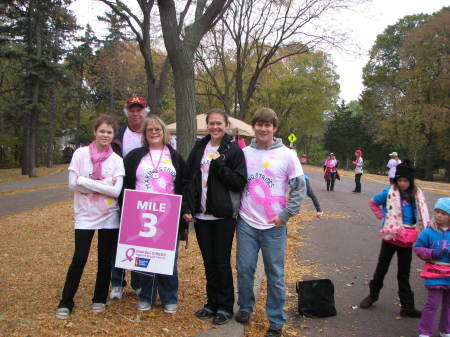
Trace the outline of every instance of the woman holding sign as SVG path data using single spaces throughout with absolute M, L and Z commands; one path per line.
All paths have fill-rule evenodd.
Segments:
M 111 145 L 116 128 L 116 123 L 112 117 L 105 115 L 98 118 L 94 125 L 94 133 L 95 139 L 89 146 L 81 147 L 74 152 L 69 168 L 69 188 L 74 191 L 75 241 L 75 250 L 71 264 L 68 271 L 60 303 L 55 316 L 60 319 L 68 319 L 74 306 L 74 299 L 88 256 L 92 239 L 96 229 L 98 233 L 98 268 L 92 307 L 92 312 L 101 312 L 105 310 L 111 274 L 111 256 L 112 248 L 117 237 L 119 225 L 119 210 L 117 199 L 121 191 L 123 183 L 124 169 L 122 158 L 113 152 Z
M 213 109 L 206 113 L 206 121 L 209 134 L 197 142 L 191 152 L 186 165 L 186 177 L 182 208 L 183 218 L 189 222 L 195 221 L 196 236 L 203 258 L 207 283 L 206 287 L 207 297 L 207 303 L 194 314 L 201 319 L 213 317 L 213 323 L 219 325 L 228 322 L 233 313 L 234 297 L 233 281 L 230 260 L 231 250 L 235 229 L 234 219 L 239 209 L 240 199 L 240 194 L 247 182 L 247 171 L 244 155 L 240 147 L 225 131 L 229 124 L 227 113 L 220 109 Z
M 156 116 L 153 115 L 144 121 L 143 130 L 143 147 L 138 148 L 133 150 L 125 157 L 124 162 L 126 175 L 124 184 L 124 188 L 157 193 L 182 194 L 182 178 L 185 165 L 184 160 L 170 145 L 170 136 L 166 126 L 162 120 Z M 173 275 L 152 274 L 144 273 L 140 276 L 141 290 L 139 297 L 138 310 L 143 311 L 147 311 L 151 309 L 157 291 L 164 306 L 165 313 L 174 313 L 177 311 L 178 295 L 178 282 L 177 265 L 175 260 Z M 184 222 L 180 220 L 179 236 L 185 232 L 186 227 Z

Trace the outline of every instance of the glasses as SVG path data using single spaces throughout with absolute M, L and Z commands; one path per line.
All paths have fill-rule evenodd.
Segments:
M 147 132 L 152 133 L 159 133 L 163 130 L 160 128 L 147 128 Z

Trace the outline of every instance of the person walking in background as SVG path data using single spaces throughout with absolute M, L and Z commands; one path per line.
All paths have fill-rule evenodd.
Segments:
M 127 124 L 120 127 L 111 145 L 114 152 L 123 158 L 131 151 L 142 146 L 142 128 L 144 121 L 147 116 L 149 111 L 147 103 L 143 97 L 137 96 L 133 96 L 127 99 L 124 111 L 127 118 Z M 111 284 L 112 288 L 110 294 L 110 299 L 122 299 L 124 288 L 127 284 L 125 277 L 125 269 L 117 268 L 115 266 L 116 250 L 112 253 Z M 131 270 L 131 287 L 138 296 L 141 288 L 139 282 L 140 274 Z
M 339 165 L 339 163 L 335 157 L 334 153 L 329 153 L 329 157 L 325 160 L 323 167 L 325 173 L 324 174 L 324 178 L 326 182 L 326 185 L 327 191 L 333 191 L 334 189 L 336 179 L 340 179 L 339 174 L 337 169 Z
M 182 212 L 185 221 L 194 223 L 197 240 L 202 254 L 205 269 L 207 302 L 203 307 L 195 312 L 195 316 L 201 319 L 213 318 L 212 323 L 216 325 L 221 325 L 227 323 L 233 315 L 234 295 L 233 279 L 230 258 L 235 229 L 235 219 L 239 209 L 240 195 L 247 182 L 247 170 L 244 155 L 237 142 L 225 132 L 229 125 L 228 115 L 221 109 L 212 109 L 206 113 L 206 120 L 208 135 L 197 141 L 187 160 L 185 186 L 183 197 Z
M 414 184 L 414 169 L 409 166 L 409 161 L 398 165 L 393 185 L 385 188 L 381 193 L 375 195 L 370 201 L 370 208 L 377 218 L 382 220 L 380 233 L 382 238 L 381 248 L 376 269 L 372 279 L 369 284 L 370 294 L 360 302 L 360 308 L 367 309 L 378 300 L 385 276 L 388 271 L 393 255 L 397 252 L 398 266 L 397 276 L 401 308 L 399 316 L 420 317 L 421 312 L 414 307 L 414 295 L 409 282 L 412 254 L 412 247 L 417 238 L 419 231 L 430 224 L 430 220 L 428 210 L 423 192 Z
M 96 313 L 105 311 L 111 273 L 111 256 L 114 244 L 117 240 L 119 227 L 119 209 L 117 199 L 122 189 L 123 179 L 125 174 L 122 158 L 114 153 L 110 145 L 116 130 L 116 123 L 112 117 L 105 115 L 98 118 L 94 125 L 94 132 L 95 140 L 88 146 L 81 147 L 74 152 L 69 168 L 69 187 L 74 193 L 75 241 L 75 251 L 67 275 L 61 299 L 56 314 L 57 319 L 68 319 L 74 307 L 74 297 L 78 289 L 85 265 L 87 261 L 93 236 L 96 230 L 98 231 L 98 266 L 94 293 L 91 310 Z
M 361 179 L 363 172 L 363 164 L 364 162 L 362 156 L 362 151 L 358 149 L 358 150 L 355 151 L 355 159 L 352 163 L 355 167 L 355 189 L 351 192 L 357 193 L 361 193 Z
M 393 152 L 389 154 L 390 158 L 390 159 L 387 164 L 387 168 L 389 169 L 388 175 L 391 186 L 394 182 L 395 175 L 396 171 L 396 167 L 400 164 L 401 164 L 401 161 L 398 156 L 397 152 Z
M 253 117 L 252 126 L 255 133 L 255 138 L 244 150 L 248 173 L 248 182 L 242 196 L 237 227 L 237 262 L 239 297 L 238 301 L 240 308 L 235 318 L 239 322 L 245 324 L 249 322 L 255 303 L 254 288 L 254 276 L 260 249 L 263 257 L 265 272 L 267 279 L 267 288 L 266 311 L 270 324 L 265 337 L 280 337 L 287 318 L 284 311 L 285 299 L 284 264 L 287 234 L 286 224 L 291 217 L 297 214 L 306 194 L 306 187 L 303 170 L 296 154 L 285 146 L 279 138 L 274 138 L 278 125 L 278 119 L 276 114 L 272 109 L 263 108 L 256 111 Z M 286 196 L 289 189 L 289 198 Z
M 124 158 L 125 174 L 124 188 L 128 189 L 151 192 L 182 195 L 183 191 L 183 177 L 185 165 L 184 160 L 170 145 L 170 136 L 166 126 L 159 117 L 153 115 L 144 121 L 143 127 L 142 142 L 143 146 L 133 150 Z M 140 286 L 138 310 L 143 311 L 150 310 L 155 301 L 157 292 L 164 307 L 164 312 L 172 314 L 177 311 L 178 295 L 178 285 L 177 260 L 178 254 L 176 254 L 173 275 L 168 275 L 141 273 L 139 277 Z M 178 234 L 178 239 L 182 237 L 187 227 L 185 222 L 180 220 Z
M 439 327 L 441 337 L 450 337 L 450 232 L 450 197 L 437 199 L 434 209 L 434 222 L 420 234 L 414 249 L 417 255 L 426 262 L 420 276 L 426 279 L 425 285 L 428 290 L 428 297 L 422 315 L 419 327 L 419 337 L 431 337 L 433 334 L 433 330 L 436 313 L 441 303 L 441 311 Z

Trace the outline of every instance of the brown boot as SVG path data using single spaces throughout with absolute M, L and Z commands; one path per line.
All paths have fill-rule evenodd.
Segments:
M 377 300 L 370 295 L 368 296 L 362 300 L 359 306 L 362 309 L 366 309 L 372 306 L 372 304 L 376 302 Z

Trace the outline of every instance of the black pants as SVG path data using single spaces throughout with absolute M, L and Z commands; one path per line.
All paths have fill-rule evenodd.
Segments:
M 336 178 L 336 172 L 329 172 L 329 175 L 327 181 L 326 180 L 327 186 L 327 192 L 328 190 L 333 191 L 334 189 L 335 182 Z
M 321 207 L 319 202 L 311 187 L 309 180 L 310 179 L 305 179 L 307 191 L 307 195 L 312 201 L 317 212 L 322 212 Z
M 411 289 L 409 281 L 410 271 L 412 256 L 412 247 L 400 247 L 384 241 L 382 243 L 377 266 L 372 281 L 370 281 L 370 294 L 373 299 L 378 299 L 380 291 L 383 286 L 384 277 L 388 271 L 390 263 L 394 254 L 397 253 L 398 267 L 397 279 L 398 281 L 400 304 L 404 307 L 410 308 L 414 307 L 414 294 Z
M 93 236 L 96 230 L 87 230 L 75 229 L 75 250 L 70 267 L 69 267 L 59 307 L 66 307 L 72 310 L 74 303 L 73 299 L 78 288 L 85 265 L 87 261 Z M 94 294 L 92 301 L 98 303 L 106 303 L 111 275 L 111 258 L 112 246 L 118 235 L 118 229 L 102 229 L 98 231 L 98 267 Z
M 235 222 L 230 218 L 227 219 L 213 220 L 201 220 L 197 219 L 195 223 L 195 230 L 197 239 L 202 255 L 205 269 L 206 281 L 207 303 L 205 307 L 214 312 L 220 311 L 233 314 L 234 295 L 233 279 L 230 260 L 232 244 L 235 230 Z
M 361 192 L 361 179 L 362 173 L 357 173 L 359 174 L 355 174 L 355 188 L 354 192 Z

